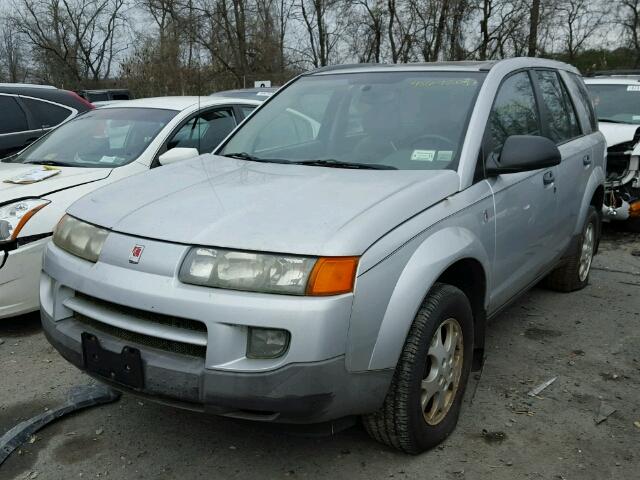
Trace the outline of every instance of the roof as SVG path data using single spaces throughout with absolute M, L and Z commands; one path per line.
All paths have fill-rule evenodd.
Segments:
M 265 100 L 274 94 L 278 89 L 277 87 L 265 87 L 263 88 L 253 88 L 239 89 L 229 90 L 212 93 L 211 96 L 224 96 L 230 98 L 238 98 L 253 99 L 261 101 Z
M 17 88 L 40 89 L 56 89 L 56 87 L 51 85 L 44 85 L 24 83 L 0 83 L 0 88 Z
M 320 75 L 340 73 L 381 72 L 392 70 L 399 71 L 489 71 L 497 65 L 508 67 L 515 69 L 522 68 L 547 67 L 565 70 L 576 73 L 580 73 L 571 65 L 558 61 L 535 57 L 516 57 L 502 60 L 434 62 L 420 63 L 376 64 L 372 63 L 364 64 L 353 64 L 330 66 L 324 67 L 308 72 L 309 75 Z
M 258 105 L 260 102 L 253 100 L 249 100 L 217 96 L 213 97 L 209 96 L 168 96 L 166 97 L 158 97 L 135 99 L 124 102 L 117 102 L 102 106 L 101 109 L 116 108 L 152 108 L 174 110 L 181 111 L 197 105 L 205 107 L 232 103 L 239 104 L 243 104 Z

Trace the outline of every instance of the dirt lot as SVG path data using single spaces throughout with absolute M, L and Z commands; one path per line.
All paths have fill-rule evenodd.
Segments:
M 486 479 L 637 479 L 640 466 L 640 428 L 633 423 L 640 420 L 640 257 L 631 253 L 640 250 L 640 237 L 608 231 L 592 271 L 591 285 L 575 294 L 559 294 L 535 288 L 494 321 L 489 329 L 487 359 L 483 372 L 471 383 L 458 428 L 445 444 L 434 451 L 415 457 L 400 454 L 370 440 L 359 426 L 330 437 L 314 438 L 294 436 L 260 425 L 204 416 L 143 402 L 125 395 L 119 402 L 78 413 L 44 429 L 0 467 L 0 479 L 139 478 L 143 479 L 346 478 L 350 480 L 375 478 Z M 22 420 L 60 403 L 70 386 L 91 381 L 63 360 L 47 343 L 34 316 L 0 323 L 0 434 Z M 558 380 L 536 398 L 526 396 L 530 388 L 555 376 Z M 617 410 L 599 425 L 594 421 L 602 402 Z

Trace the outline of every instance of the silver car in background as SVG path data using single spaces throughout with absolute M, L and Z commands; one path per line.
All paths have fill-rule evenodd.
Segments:
M 594 125 L 593 110 L 578 72 L 571 66 L 547 60 L 523 58 L 504 61 L 331 67 L 302 75 L 277 92 L 218 147 L 215 153 L 123 180 L 88 195 L 69 208 L 46 250 L 40 289 L 42 323 L 48 339 L 68 361 L 116 388 L 193 410 L 266 422 L 317 423 L 361 415 L 367 430 L 376 440 L 413 454 L 441 443 L 455 427 L 469 373 L 482 363 L 486 322 L 524 291 L 544 278 L 548 286 L 567 292 L 587 286 L 592 257 L 598 245 L 603 194 L 605 141 Z

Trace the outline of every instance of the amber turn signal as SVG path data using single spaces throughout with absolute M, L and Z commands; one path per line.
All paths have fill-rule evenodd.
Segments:
M 323 257 L 318 259 L 311 273 L 307 289 L 307 295 L 318 296 L 334 295 L 352 292 L 353 290 L 359 257 Z
M 15 228 L 12 234 L 11 238 L 16 239 L 18 235 L 24 226 L 30 218 L 34 216 L 37 212 L 49 203 L 44 203 L 44 204 L 37 206 L 29 211 L 20 219 Z

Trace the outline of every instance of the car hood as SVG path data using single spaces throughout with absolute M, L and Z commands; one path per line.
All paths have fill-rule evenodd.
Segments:
M 83 220 L 126 234 L 180 243 L 251 250 L 313 255 L 354 255 L 363 253 L 373 242 L 407 219 L 457 191 L 459 186 L 459 177 L 455 171 L 415 171 L 361 170 L 250 162 L 210 155 L 204 155 L 191 160 L 163 167 L 142 175 L 133 176 L 97 190 L 79 200 L 70 207 L 69 213 Z
M 605 137 L 608 147 L 609 147 L 633 140 L 636 131 L 640 126 L 640 125 L 624 124 L 608 122 L 599 122 L 599 129 Z
M 6 183 L 6 181 L 25 174 L 31 171 L 42 168 L 41 166 L 32 164 L 26 165 L 18 163 L 0 163 L 0 204 L 10 201 L 14 199 L 29 197 L 41 197 L 53 192 L 62 190 L 83 184 L 103 179 L 109 176 L 112 169 L 100 168 L 59 167 L 60 173 L 38 182 L 29 184 L 22 184 Z

